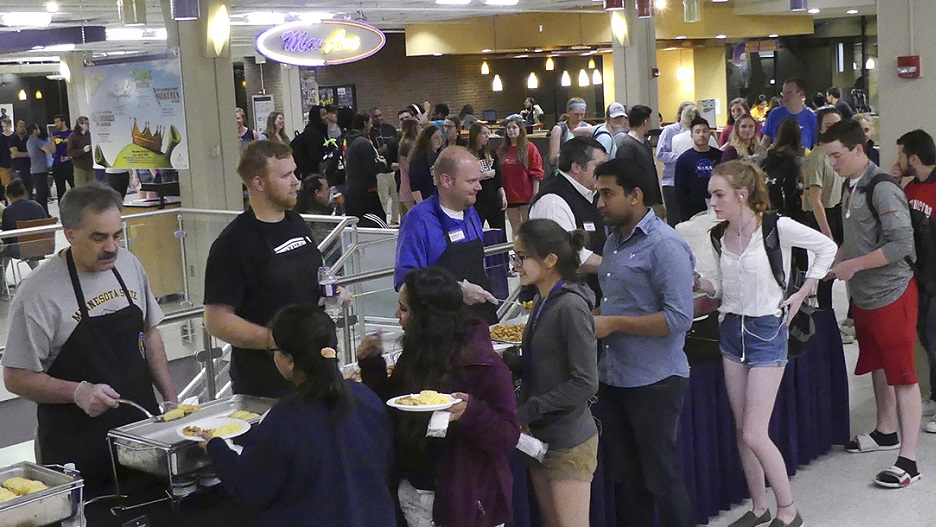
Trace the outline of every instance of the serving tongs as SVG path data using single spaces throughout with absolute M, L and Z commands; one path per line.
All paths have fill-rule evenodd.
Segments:
M 145 414 L 145 416 L 153 422 L 165 422 L 164 415 L 155 416 L 145 408 L 141 405 L 133 401 L 126 399 L 116 399 L 117 405 L 114 407 L 119 407 L 120 404 L 125 404 L 133 407 Z

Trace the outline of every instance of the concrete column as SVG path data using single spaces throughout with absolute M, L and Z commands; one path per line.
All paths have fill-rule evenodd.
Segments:
M 651 69 L 656 67 L 656 52 L 655 29 L 653 19 L 637 19 L 634 8 L 621 12 L 626 16 L 629 39 L 626 46 L 621 45 L 616 38 L 612 35 L 612 55 L 614 78 L 614 100 L 630 106 L 638 104 L 646 105 L 655 110 L 652 116 L 651 127 L 657 127 L 658 91 L 657 81 L 651 75 Z
M 84 54 L 80 52 L 71 52 L 60 55 L 61 60 L 68 67 L 70 75 L 70 80 L 66 87 L 70 121 L 69 126 L 73 126 L 78 116 L 89 116 L 89 105 L 86 88 L 84 64 Z
M 290 138 L 294 137 L 292 132 L 297 131 L 301 132 L 305 126 L 306 117 L 302 111 L 302 99 L 299 67 L 291 65 L 282 64 L 282 96 L 283 110 L 285 121 L 285 129 Z
M 881 163 L 886 170 L 897 160 L 896 141 L 901 134 L 921 127 L 932 135 L 936 135 L 931 111 L 920 111 L 928 106 L 927 96 L 936 92 L 936 34 L 932 30 L 936 22 L 936 3 L 929 0 L 890 0 L 878 3 L 877 12 L 878 36 L 878 94 L 879 130 L 881 154 Z M 897 56 L 920 55 L 922 64 L 922 77 L 917 79 L 901 79 L 897 77 Z
M 226 49 L 220 57 L 208 57 L 206 50 L 206 29 L 210 7 L 223 2 L 203 0 L 200 4 L 200 20 L 176 22 L 171 17 L 169 0 L 161 0 L 168 36 L 168 47 L 180 49 L 180 57 L 187 132 L 183 139 L 187 141 L 190 161 L 190 170 L 180 170 L 180 184 L 183 206 L 210 209 L 243 210 L 242 184 L 235 171 L 240 149 L 234 122 L 234 89 L 233 64 L 229 53 Z

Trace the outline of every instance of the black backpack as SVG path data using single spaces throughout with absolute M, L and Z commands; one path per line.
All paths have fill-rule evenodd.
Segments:
M 345 153 L 347 149 L 347 142 L 343 134 L 340 138 L 336 139 L 329 138 L 324 142 L 325 154 L 319 166 L 319 173 L 325 176 L 330 187 L 341 186 L 345 184 Z
M 783 264 L 783 260 L 777 225 L 779 216 L 774 213 L 764 213 L 762 217 L 762 233 L 765 250 L 772 273 L 777 283 L 785 293 L 784 297 L 787 298 L 800 289 L 805 279 L 805 271 L 796 269 L 796 258 L 791 258 L 791 280 L 787 282 Z M 788 358 L 797 358 L 806 352 L 808 345 L 816 331 L 813 315 L 815 309 L 805 301 L 797 314 L 788 326 Z M 717 256 L 721 256 L 722 248 L 721 239 L 727 227 L 727 222 L 721 222 L 710 230 L 710 239 Z
M 927 214 L 912 207 L 908 203 L 916 253 L 916 261 L 907 256 L 906 260 L 912 269 L 920 287 L 929 296 L 936 296 L 936 222 Z M 870 181 L 865 189 L 867 205 L 875 220 L 880 224 L 880 218 L 873 202 L 873 189 L 879 183 L 887 181 L 901 187 L 888 173 L 877 173 Z
M 767 175 L 765 182 L 767 184 L 770 202 L 772 207 L 783 215 L 794 219 L 802 214 L 802 193 L 799 187 L 799 166 L 795 157 L 770 151 L 762 162 L 762 167 Z

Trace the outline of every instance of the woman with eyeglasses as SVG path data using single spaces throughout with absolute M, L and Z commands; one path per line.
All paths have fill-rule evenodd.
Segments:
M 578 281 L 579 251 L 585 246 L 585 234 L 581 231 L 566 232 L 557 222 L 546 219 L 534 219 L 523 223 L 516 237 L 513 264 L 522 285 L 536 287 L 536 293 L 531 316 L 525 328 L 522 340 L 523 365 L 518 415 L 521 425 L 549 446 L 542 462 L 527 458 L 532 482 L 546 527 L 574 527 L 588 524 L 591 483 L 597 465 L 598 431 L 589 406 L 598 389 L 597 354 L 594 319 L 595 295 L 587 285 Z
M 224 440 L 202 433 L 203 444 L 225 488 L 245 507 L 257 512 L 257 526 L 360 527 L 395 525 L 395 510 L 388 484 L 393 449 L 392 424 L 385 404 L 363 384 L 344 380 L 339 372 L 335 349 L 337 342 L 334 323 L 320 308 L 295 305 L 284 308 L 276 314 L 270 325 L 275 345 L 269 350 L 280 375 L 297 386 L 295 392 L 276 404 L 250 434 L 241 454 L 235 453 Z
M 511 521 L 513 477 L 508 460 L 518 442 L 520 429 L 518 421 L 513 380 L 505 362 L 493 351 L 488 325 L 479 318 L 466 318 L 461 286 L 450 273 L 440 268 L 428 267 L 410 271 L 399 291 L 399 307 L 396 314 L 403 329 L 402 352 L 391 375 L 387 375 L 380 335 L 365 338 L 357 352 L 363 382 L 386 401 L 395 396 L 429 390 L 452 394 L 463 401 L 446 410 L 451 414 L 444 437 L 426 437 L 431 413 L 394 412 L 396 446 L 393 479 L 400 505 L 409 527 L 443 526 L 448 527 L 494 527 Z

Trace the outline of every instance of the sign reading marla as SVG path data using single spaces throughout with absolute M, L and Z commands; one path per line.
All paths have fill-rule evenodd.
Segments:
M 386 37 L 380 30 L 366 23 L 346 20 L 334 20 L 328 19 L 315 24 L 301 21 L 287 23 L 273 27 L 259 35 L 256 40 L 256 49 L 267 58 L 283 63 L 304 66 L 316 66 L 348 63 L 363 59 L 377 53 L 386 44 Z

